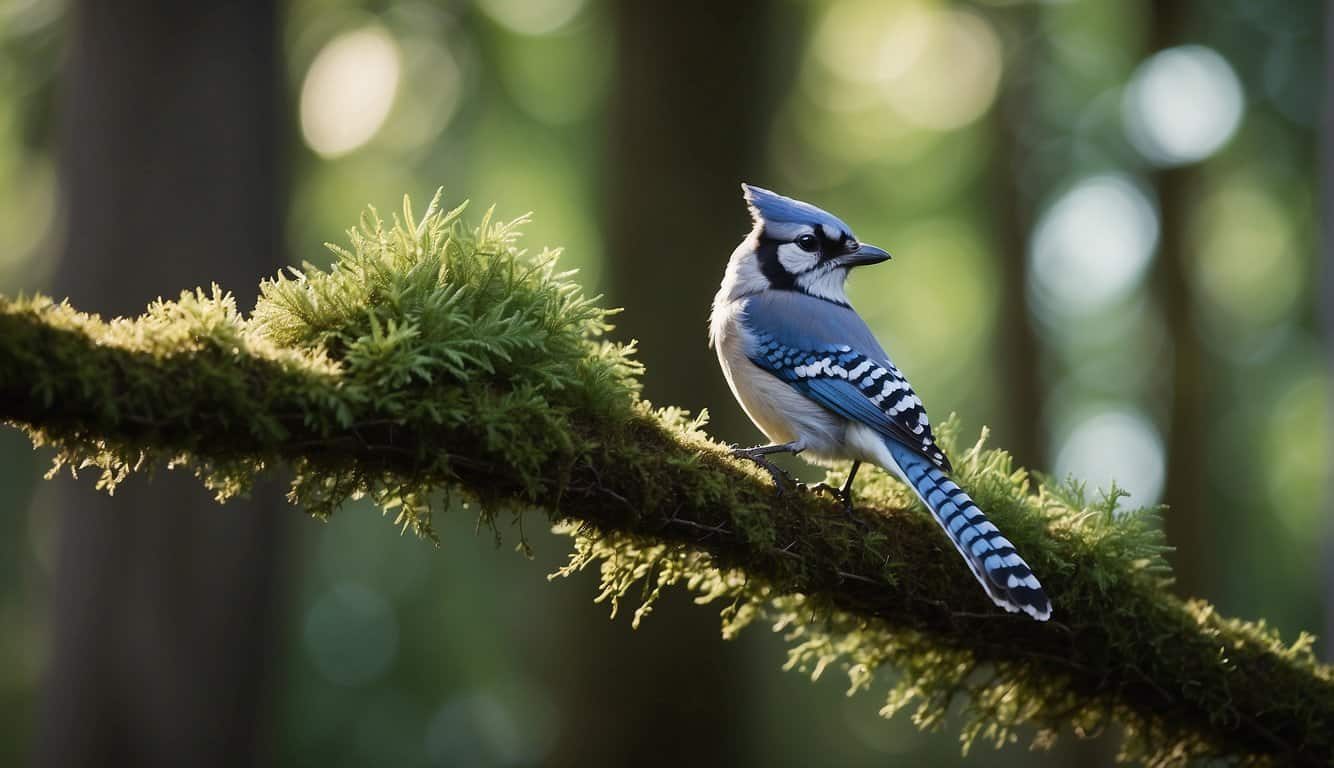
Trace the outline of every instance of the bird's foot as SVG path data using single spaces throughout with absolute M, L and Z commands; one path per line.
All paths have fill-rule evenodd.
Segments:
M 851 489 L 847 487 L 836 487 L 823 482 L 807 487 L 808 490 L 819 495 L 829 494 L 842 502 L 843 509 L 844 513 L 850 517 L 853 515 L 853 503 Z
M 755 449 L 733 447 L 731 452 L 734 457 L 748 460 L 754 463 L 766 471 L 772 478 L 777 496 L 782 496 L 787 488 L 785 482 L 796 484 L 791 475 L 779 467 L 766 457 L 766 454 Z

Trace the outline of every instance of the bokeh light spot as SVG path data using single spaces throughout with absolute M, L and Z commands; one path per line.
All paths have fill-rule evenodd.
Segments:
M 538 120 L 551 125 L 564 125 L 590 117 L 601 104 L 611 82 L 614 50 L 600 43 L 613 33 L 600 19 L 594 17 L 563 34 L 530 39 L 502 49 L 495 59 L 496 71 L 516 105 Z
M 1307 269 L 1298 245 L 1291 216 L 1277 197 L 1260 184 L 1244 175 L 1234 175 L 1210 191 L 1190 218 L 1192 285 L 1201 300 L 1201 310 L 1216 346 L 1226 355 L 1243 355 L 1252 350 L 1255 341 L 1272 330 L 1295 321 L 1307 279 Z
M 1242 88 L 1235 73 L 1224 58 L 1212 49 L 1195 44 L 1161 51 L 1144 62 L 1133 75 L 1123 102 L 1123 115 L 1130 140 L 1146 159 L 1161 166 L 1181 165 L 1202 160 L 1217 152 L 1234 134 L 1241 120 L 1244 104 Z
M 920 2 L 844 2 L 831 4 L 816 31 L 813 42 L 815 56 L 831 73 L 848 82 L 877 83 L 893 80 L 907 74 L 929 45 L 934 13 Z
M 1320 529 L 1327 507 L 1326 500 L 1330 477 L 1330 449 L 1328 443 L 1328 403 L 1329 381 L 1322 371 L 1299 376 L 1280 394 L 1269 413 L 1265 431 L 1265 462 L 1256 472 L 1262 476 L 1270 506 L 1285 526 L 1296 536 L 1305 537 Z
M 1090 315 L 1128 296 L 1140 283 L 1151 261 L 1159 236 L 1158 212 L 1137 186 L 1122 176 L 1102 175 L 1081 180 L 1044 212 L 1036 228 L 1030 247 L 1030 289 L 1039 315 Z
M 400 43 L 403 76 L 400 94 L 387 119 L 377 142 L 403 149 L 416 149 L 436 139 L 450 123 L 462 100 L 464 85 L 463 71 L 453 52 L 439 40 L 420 35 L 404 36 Z
M 453 697 L 440 708 L 427 724 L 425 742 L 427 757 L 438 764 L 539 765 L 557 743 L 556 712 L 544 690 L 521 681 L 514 681 L 508 685 L 493 686 Z
M 300 124 L 303 137 L 312 150 L 325 157 L 335 157 L 355 150 L 373 138 L 383 125 L 393 105 L 401 77 L 401 53 L 393 37 L 381 27 L 370 26 L 338 36 L 323 47 L 312 62 L 301 88 L 300 105 Z
M 1156 427 L 1140 412 L 1127 408 L 1113 408 L 1094 412 L 1077 422 L 1058 448 L 1055 463 L 1055 476 L 1061 479 L 1069 475 L 1088 481 L 1090 488 L 1109 491 L 1113 481 L 1131 495 L 1122 503 L 1123 509 L 1156 504 L 1161 497 L 1165 475 L 1165 458 L 1163 441 Z
M 880 3 L 862 2 L 833 4 L 818 27 L 814 41 L 814 58 L 836 78 L 827 87 L 831 96 L 820 100 L 832 106 L 856 107 L 876 96 L 905 124 L 924 129 L 944 132 L 963 127 L 984 114 L 994 101 L 1002 72 L 1001 45 L 989 23 L 978 15 L 964 11 L 938 10 L 919 2 Z M 879 120 L 874 124 L 884 130 Z
M 937 21 L 930 29 L 930 44 L 908 74 L 883 86 L 887 102 L 906 123 L 935 130 L 953 130 L 966 126 L 985 114 L 995 100 L 1002 72 L 1001 44 L 988 22 L 974 14 L 962 11 L 948 11 L 932 16 Z
M 501 25 L 519 34 L 538 36 L 556 32 L 574 19 L 584 7 L 586 0 L 478 0 L 478 5 L 485 14 Z
M 361 585 L 345 582 L 322 596 L 310 609 L 306 617 L 304 636 L 307 651 L 321 674 L 331 682 L 346 686 L 358 686 L 379 680 L 388 669 L 398 650 L 399 626 L 392 607 L 377 593 Z
M 48 258 L 55 249 L 52 241 L 58 230 L 57 184 L 55 166 L 47 157 L 34 156 L 29 158 L 19 158 L 8 168 L 0 167 L 0 174 L 13 170 L 12 183 L 0 185 L 0 198 L 9 201 L 0 211 L 0 279 L 11 291 L 38 288 L 55 267 L 55 259 Z

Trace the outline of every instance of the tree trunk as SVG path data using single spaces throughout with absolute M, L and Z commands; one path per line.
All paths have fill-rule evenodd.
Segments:
M 1320 182 L 1321 189 L 1322 249 L 1323 256 L 1320 304 L 1327 358 L 1331 374 L 1334 375 L 1334 0 L 1325 2 L 1325 74 L 1323 94 L 1323 112 L 1320 130 L 1321 175 Z M 1324 534 L 1325 629 L 1324 634 L 1324 661 L 1334 660 L 1334 515 L 1327 516 Z M 1326 429 L 1334 429 L 1334 424 L 1328 424 Z
M 109 3 L 81 0 L 72 7 L 71 45 L 65 70 L 61 175 L 67 241 L 53 292 L 91 310 L 109 314 L 137 313 L 152 299 L 213 281 L 236 292 L 244 310 L 253 306 L 257 280 L 281 265 L 280 74 L 276 8 L 269 2 L 196 2 L 175 4 L 136 0 Z M 271 661 L 275 655 L 275 615 L 283 509 L 275 488 L 258 489 L 251 500 L 217 507 L 194 479 L 163 472 L 149 482 L 131 479 L 111 498 L 93 490 L 89 477 L 58 486 L 62 513 L 51 648 L 35 754 L 36 765 L 238 766 L 259 763 L 269 708 Z
M 653 373 L 644 383 L 649 400 L 672 401 L 694 408 L 709 406 L 723 423 L 735 426 L 744 423 L 706 342 L 708 312 L 730 253 L 751 227 L 739 186 L 742 181 L 770 184 L 763 161 L 768 144 L 772 100 L 767 98 L 783 60 L 795 58 L 795 49 L 773 38 L 766 4 L 753 0 L 718 5 L 701 0 L 691 0 L 668 15 L 652 3 L 617 3 L 618 81 L 612 100 L 607 159 L 607 248 L 612 303 L 626 308 L 619 321 L 621 333 L 641 341 L 640 358 Z
M 610 304 L 626 308 L 617 321 L 619 334 L 640 340 L 640 358 L 647 365 L 646 396 L 656 402 L 675 402 L 696 410 L 709 407 L 723 433 L 739 441 L 757 436 L 735 404 L 707 342 L 706 325 L 710 305 L 730 253 L 751 225 L 738 186 L 743 181 L 768 182 L 761 172 L 767 142 L 774 63 L 796 57 L 772 38 L 770 10 L 758 0 L 719 4 L 690 0 L 665 14 L 657 3 L 614 3 L 617 39 L 616 80 L 610 104 L 606 165 L 607 254 Z M 573 732 L 597 733 L 596 756 L 571 750 L 557 756 L 555 764 L 730 765 L 743 761 L 741 671 L 745 666 L 740 648 L 720 642 L 717 618 L 712 612 L 692 610 L 685 600 L 667 600 L 628 641 L 619 626 L 608 632 L 580 630 L 581 656 L 597 667 L 581 670 L 578 700 L 599 702 L 570 715 Z
M 1206 355 L 1194 320 L 1193 305 L 1187 280 L 1188 239 L 1186 221 L 1189 198 L 1195 172 L 1190 166 L 1159 170 L 1154 178 L 1160 209 L 1161 232 L 1157 264 L 1157 289 L 1172 347 L 1171 396 L 1164 503 L 1168 506 L 1164 521 L 1168 543 L 1176 549 L 1168 556 L 1173 566 L 1178 591 L 1184 595 L 1205 596 L 1215 579 L 1211 571 L 1212 535 L 1205 504 L 1206 409 L 1207 401 Z M 1151 52 L 1156 52 L 1183 43 L 1188 5 L 1172 0 L 1154 1 L 1150 18 Z
M 1036 469 L 1046 467 L 1042 429 L 1043 397 L 1038 339 L 1031 321 L 1027 300 L 1028 242 L 1033 226 L 1037 191 L 1022 182 L 1033 175 L 1025 171 L 1032 146 L 1023 129 L 1032 123 L 1034 78 L 1033 59 L 1042 41 L 1032 30 L 1039 28 L 1036 9 L 1024 7 L 993 14 L 993 20 L 1005 25 L 1007 44 L 1005 74 L 992 120 L 996 139 L 989 170 L 995 236 L 1001 262 L 1002 294 L 997 336 L 1003 382 L 1001 420 L 997 443 L 1006 445 L 1019 465 Z

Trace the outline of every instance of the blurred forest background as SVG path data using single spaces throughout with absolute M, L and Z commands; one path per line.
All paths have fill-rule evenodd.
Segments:
M 1170 503 L 1165 522 L 1182 593 L 1211 599 L 1225 614 L 1267 618 L 1290 639 L 1302 628 L 1334 636 L 1325 616 L 1331 589 L 1329 329 L 1334 320 L 1321 246 L 1321 117 L 1329 97 L 1323 41 L 1327 10 L 1315 0 L 779 1 L 644 3 L 607 0 L 293 0 L 289 3 L 0 0 L 0 292 L 47 291 L 104 314 L 136 313 L 151 299 L 215 279 L 252 307 L 257 282 L 285 263 L 321 262 L 368 202 L 393 211 L 406 191 L 423 203 L 436 186 L 507 218 L 535 211 L 526 243 L 561 245 L 586 285 L 625 308 L 619 332 L 641 339 L 648 398 L 711 412 L 717 437 L 749 445 L 759 438 L 729 396 L 704 337 L 707 309 L 727 257 L 749 226 L 737 183 L 748 180 L 829 208 L 896 260 L 853 276 L 850 294 L 939 420 L 958 410 L 969 441 L 983 425 L 1025 465 L 1106 488 L 1114 477 L 1138 504 Z M 714 610 L 668 598 L 637 633 L 593 603 L 595 577 L 545 582 L 567 552 L 565 541 L 535 534 L 536 563 L 476 535 L 466 510 L 441 519 L 442 549 L 402 535 L 370 507 L 351 507 L 324 526 L 283 505 L 278 482 L 247 503 L 215 508 L 189 477 L 132 481 L 111 501 L 80 483 L 39 481 L 46 462 L 18 432 L 0 431 L 0 764 L 164 764 L 396 765 L 951 765 L 961 761 L 954 733 L 919 735 L 906 718 L 883 722 L 871 695 L 847 699 L 838 673 L 813 684 L 781 667 L 781 642 L 759 631 L 722 643 Z M 989 765 L 1109 764 L 1113 751 L 1100 742 L 1039 756 L 979 747 L 970 762 Z

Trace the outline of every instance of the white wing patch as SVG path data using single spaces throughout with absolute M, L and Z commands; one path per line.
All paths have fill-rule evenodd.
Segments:
M 949 462 L 935 442 L 923 404 L 902 374 L 892 362 L 872 360 L 847 346 L 827 345 L 814 352 L 796 349 L 780 343 L 767 334 L 756 334 L 756 351 L 751 357 L 758 364 L 793 382 L 811 381 L 818 379 L 837 379 L 845 381 L 860 395 L 883 413 L 897 428 L 899 438 L 912 445 L 941 469 L 949 471 Z

